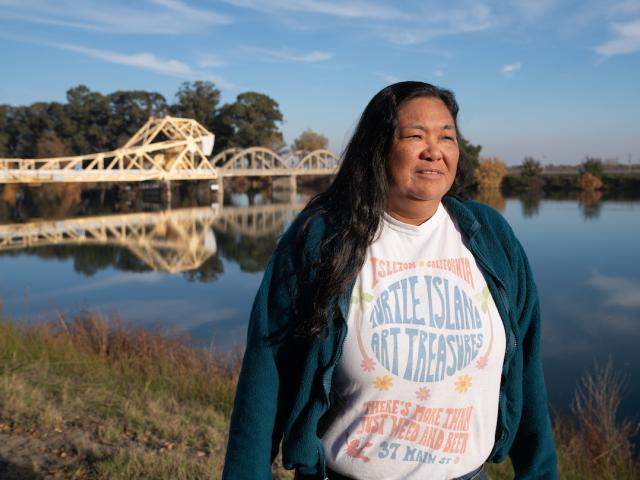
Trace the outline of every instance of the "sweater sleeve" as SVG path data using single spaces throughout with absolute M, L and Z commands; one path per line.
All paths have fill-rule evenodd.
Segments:
M 517 246 L 520 256 L 519 288 L 518 297 L 521 301 L 519 307 L 519 322 L 522 327 L 521 334 L 521 347 L 523 351 L 523 407 L 521 420 L 510 453 L 517 480 L 525 480 L 541 479 L 548 480 L 557 478 L 557 461 L 548 409 L 547 397 L 540 354 L 540 343 L 541 331 L 539 298 L 528 260 L 519 242 Z
M 277 448 L 280 438 L 275 438 L 275 423 L 277 412 L 277 400 L 279 379 L 274 350 L 267 340 L 270 335 L 268 317 L 269 297 L 275 260 L 275 254 L 270 260 L 265 271 L 262 282 L 253 304 L 247 335 L 247 343 L 240 374 L 231 419 L 223 476 L 223 480 L 252 479 L 271 479 L 272 451 Z
M 289 417 L 300 381 L 303 364 L 301 360 L 308 350 L 308 343 L 292 334 L 292 327 L 296 322 L 293 304 L 297 289 L 301 288 L 297 281 L 294 257 L 305 267 L 307 258 L 317 258 L 320 239 L 324 231 L 324 222 L 320 219 L 310 222 L 301 250 L 293 244 L 307 217 L 301 213 L 280 240 L 265 270 L 262 281 L 253 304 L 248 327 L 246 347 L 235 397 L 223 472 L 222 480 L 235 480 L 244 479 L 259 480 L 272 478 L 271 465 L 278 452 L 284 429 Z

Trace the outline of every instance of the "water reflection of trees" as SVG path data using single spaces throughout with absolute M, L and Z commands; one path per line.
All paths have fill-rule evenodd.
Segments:
M 268 260 L 276 245 L 278 235 L 274 233 L 258 237 L 253 237 L 231 232 L 216 231 L 216 238 L 219 252 L 225 258 L 239 264 L 241 270 L 247 272 L 259 272 L 264 270 L 267 264 Z
M 522 209 L 523 216 L 526 218 L 537 216 L 539 213 L 540 204 L 543 194 L 541 190 L 530 190 L 523 193 L 520 197 L 520 201 Z
M 137 272 L 153 270 L 174 273 L 197 269 L 204 266 L 205 272 L 192 278 L 214 278 L 215 263 L 205 261 L 217 252 L 213 227 L 218 211 L 209 207 L 190 208 L 157 212 L 142 212 L 131 214 L 115 214 L 73 218 L 62 220 L 38 220 L 24 223 L 0 225 L 0 251 L 26 252 L 44 258 L 73 258 L 75 271 L 90 275 L 103 268 L 112 267 L 126 271 Z
M 504 211 L 505 207 L 505 200 L 500 189 L 498 188 L 480 188 L 474 196 L 477 201 L 487 204 L 500 211 Z
M 603 195 L 601 191 L 597 190 L 584 190 L 578 194 L 578 201 L 582 209 L 584 218 L 588 220 L 592 219 L 596 219 L 600 216 L 602 204 L 602 199 Z
M 10 184 L 0 185 L 0 223 L 23 222 L 33 218 L 62 219 L 91 215 L 97 215 L 146 211 L 158 211 L 169 208 L 180 208 L 210 205 L 214 200 L 215 194 L 209 189 L 209 182 L 174 182 L 170 184 L 171 195 L 167 195 L 166 185 L 156 182 L 131 184 L 84 184 L 76 183 L 33 185 L 24 185 Z
M 0 224 L 0 255 L 29 254 L 45 259 L 72 259 L 75 272 L 90 276 L 103 269 L 110 268 L 131 272 L 145 272 L 152 271 L 179 272 L 190 282 L 213 282 L 224 273 L 222 258 L 237 263 L 243 271 L 254 272 L 263 271 L 282 230 L 301 208 L 303 204 L 269 204 L 269 192 L 258 192 L 239 202 L 246 206 L 201 207 L 151 212 L 123 213 L 56 219 L 65 209 L 45 211 L 55 219 Z M 28 220 L 28 215 L 41 216 L 41 201 L 32 201 L 40 198 L 31 191 L 18 194 L 4 189 L 3 195 L 14 199 L 13 206 L 20 205 L 22 209 L 18 216 L 22 220 Z M 44 194 L 51 200 L 54 190 L 47 190 Z M 67 212 L 77 212 L 74 208 L 66 204 Z M 203 248 L 204 243 L 210 243 L 209 250 Z M 190 263 L 182 261 L 190 254 Z M 15 217 L 14 211 L 4 217 Z M 178 202 L 190 202 L 181 197 Z M 192 226 L 186 225 L 184 220 L 192 222 Z M 199 224 L 193 224 L 195 218 Z

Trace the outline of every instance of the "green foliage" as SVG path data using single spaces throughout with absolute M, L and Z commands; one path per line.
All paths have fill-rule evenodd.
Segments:
M 111 114 L 109 120 L 109 133 L 113 148 L 122 146 L 151 116 L 157 117 L 161 117 L 167 114 L 169 108 L 165 98 L 160 94 L 155 92 L 137 91 L 118 91 L 111 94 L 107 97 L 110 106 Z
M 169 113 L 175 116 L 195 119 L 216 135 L 216 151 L 230 146 L 245 147 L 260 145 L 278 150 L 285 146 L 278 125 L 284 120 L 277 102 L 268 96 L 257 92 L 247 92 L 239 94 L 235 102 L 219 107 L 220 91 L 209 81 L 183 82 L 176 94 L 176 103 L 168 105 L 166 99 L 159 93 L 140 90 L 128 91 L 117 91 L 107 95 L 92 91 L 85 85 L 76 86 L 67 91 L 65 104 L 40 102 L 27 106 L 0 105 L 0 157 L 29 158 L 87 154 L 119 148 L 152 116 L 161 117 Z
M 524 177 L 532 178 L 541 175 L 543 168 L 540 162 L 532 157 L 525 157 L 523 162 L 521 166 L 521 170 L 520 175 Z
M 69 153 L 67 146 L 63 143 L 53 130 L 44 130 L 37 140 L 36 147 L 36 157 L 39 158 L 58 157 L 67 156 Z
M 583 174 L 588 173 L 598 178 L 602 178 L 604 171 L 603 161 L 599 158 L 591 157 L 587 156 L 580 166 L 580 173 Z
M 465 137 L 459 134 L 458 139 L 459 148 L 464 152 L 469 160 L 470 171 L 477 169 L 480 164 L 480 152 L 483 146 L 479 145 L 474 145 L 469 142 Z
M 8 147 L 9 135 L 7 129 L 8 128 L 7 121 L 7 117 L 9 110 L 10 112 L 11 107 L 7 105 L 0 105 L 0 158 L 8 156 Z
M 301 133 L 299 137 L 294 140 L 292 147 L 293 150 L 299 150 L 308 152 L 321 149 L 327 149 L 329 141 L 327 137 L 310 129 L 307 129 Z
M 277 102 L 267 95 L 255 92 L 246 92 L 239 95 L 234 103 L 224 105 L 220 110 L 216 118 L 216 151 L 231 147 L 242 147 L 261 146 L 272 147 L 282 141 L 282 136 L 277 124 L 284 121 Z
M 178 102 L 170 107 L 170 111 L 172 115 L 185 118 L 191 118 L 197 121 L 210 131 L 215 132 L 215 120 L 220 96 L 220 92 L 211 82 L 205 81 L 196 81 L 191 83 L 187 82 L 183 83 L 176 94 Z

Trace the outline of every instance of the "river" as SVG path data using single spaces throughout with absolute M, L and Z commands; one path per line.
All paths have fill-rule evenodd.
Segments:
M 227 192 L 222 205 L 215 203 L 215 195 L 200 188 L 173 193 L 171 208 L 162 207 L 152 193 L 120 188 L 118 193 L 87 194 L 76 188 L 70 193 L 62 188 L 5 189 L 0 214 L 0 300 L 5 316 L 29 322 L 52 320 L 60 313 L 69 317 L 82 310 L 96 311 L 149 327 L 172 327 L 191 336 L 195 344 L 224 351 L 242 347 L 251 304 L 265 266 L 279 236 L 313 192 L 293 194 L 265 190 L 240 193 Z M 542 357 L 551 403 L 558 412 L 568 412 L 576 383 L 585 370 L 612 360 L 614 370 L 627 380 L 620 412 L 626 417 L 637 417 L 640 400 L 640 228 L 640 199 L 612 200 L 594 198 L 528 199 L 498 197 L 483 199 L 495 205 L 509 221 L 528 254 L 540 293 L 542 313 Z

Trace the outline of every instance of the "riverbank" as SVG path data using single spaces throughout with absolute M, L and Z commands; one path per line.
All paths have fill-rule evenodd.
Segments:
M 240 362 L 240 354 L 222 355 L 189 347 L 185 339 L 163 330 L 141 330 L 114 319 L 86 312 L 70 320 L 60 317 L 49 323 L 30 326 L 0 318 L 0 478 L 25 480 L 45 478 L 102 479 L 200 479 L 219 478 L 223 462 L 226 434 Z M 611 369 L 606 367 L 585 378 L 585 387 L 577 398 L 576 419 L 555 419 L 554 425 L 563 479 L 636 479 L 640 471 L 639 461 L 632 454 L 633 426 L 616 422 L 615 414 L 620 398 L 620 386 Z M 504 464 L 490 468 L 491 479 L 512 479 L 511 466 Z M 291 478 L 290 474 L 276 467 L 273 478 Z

